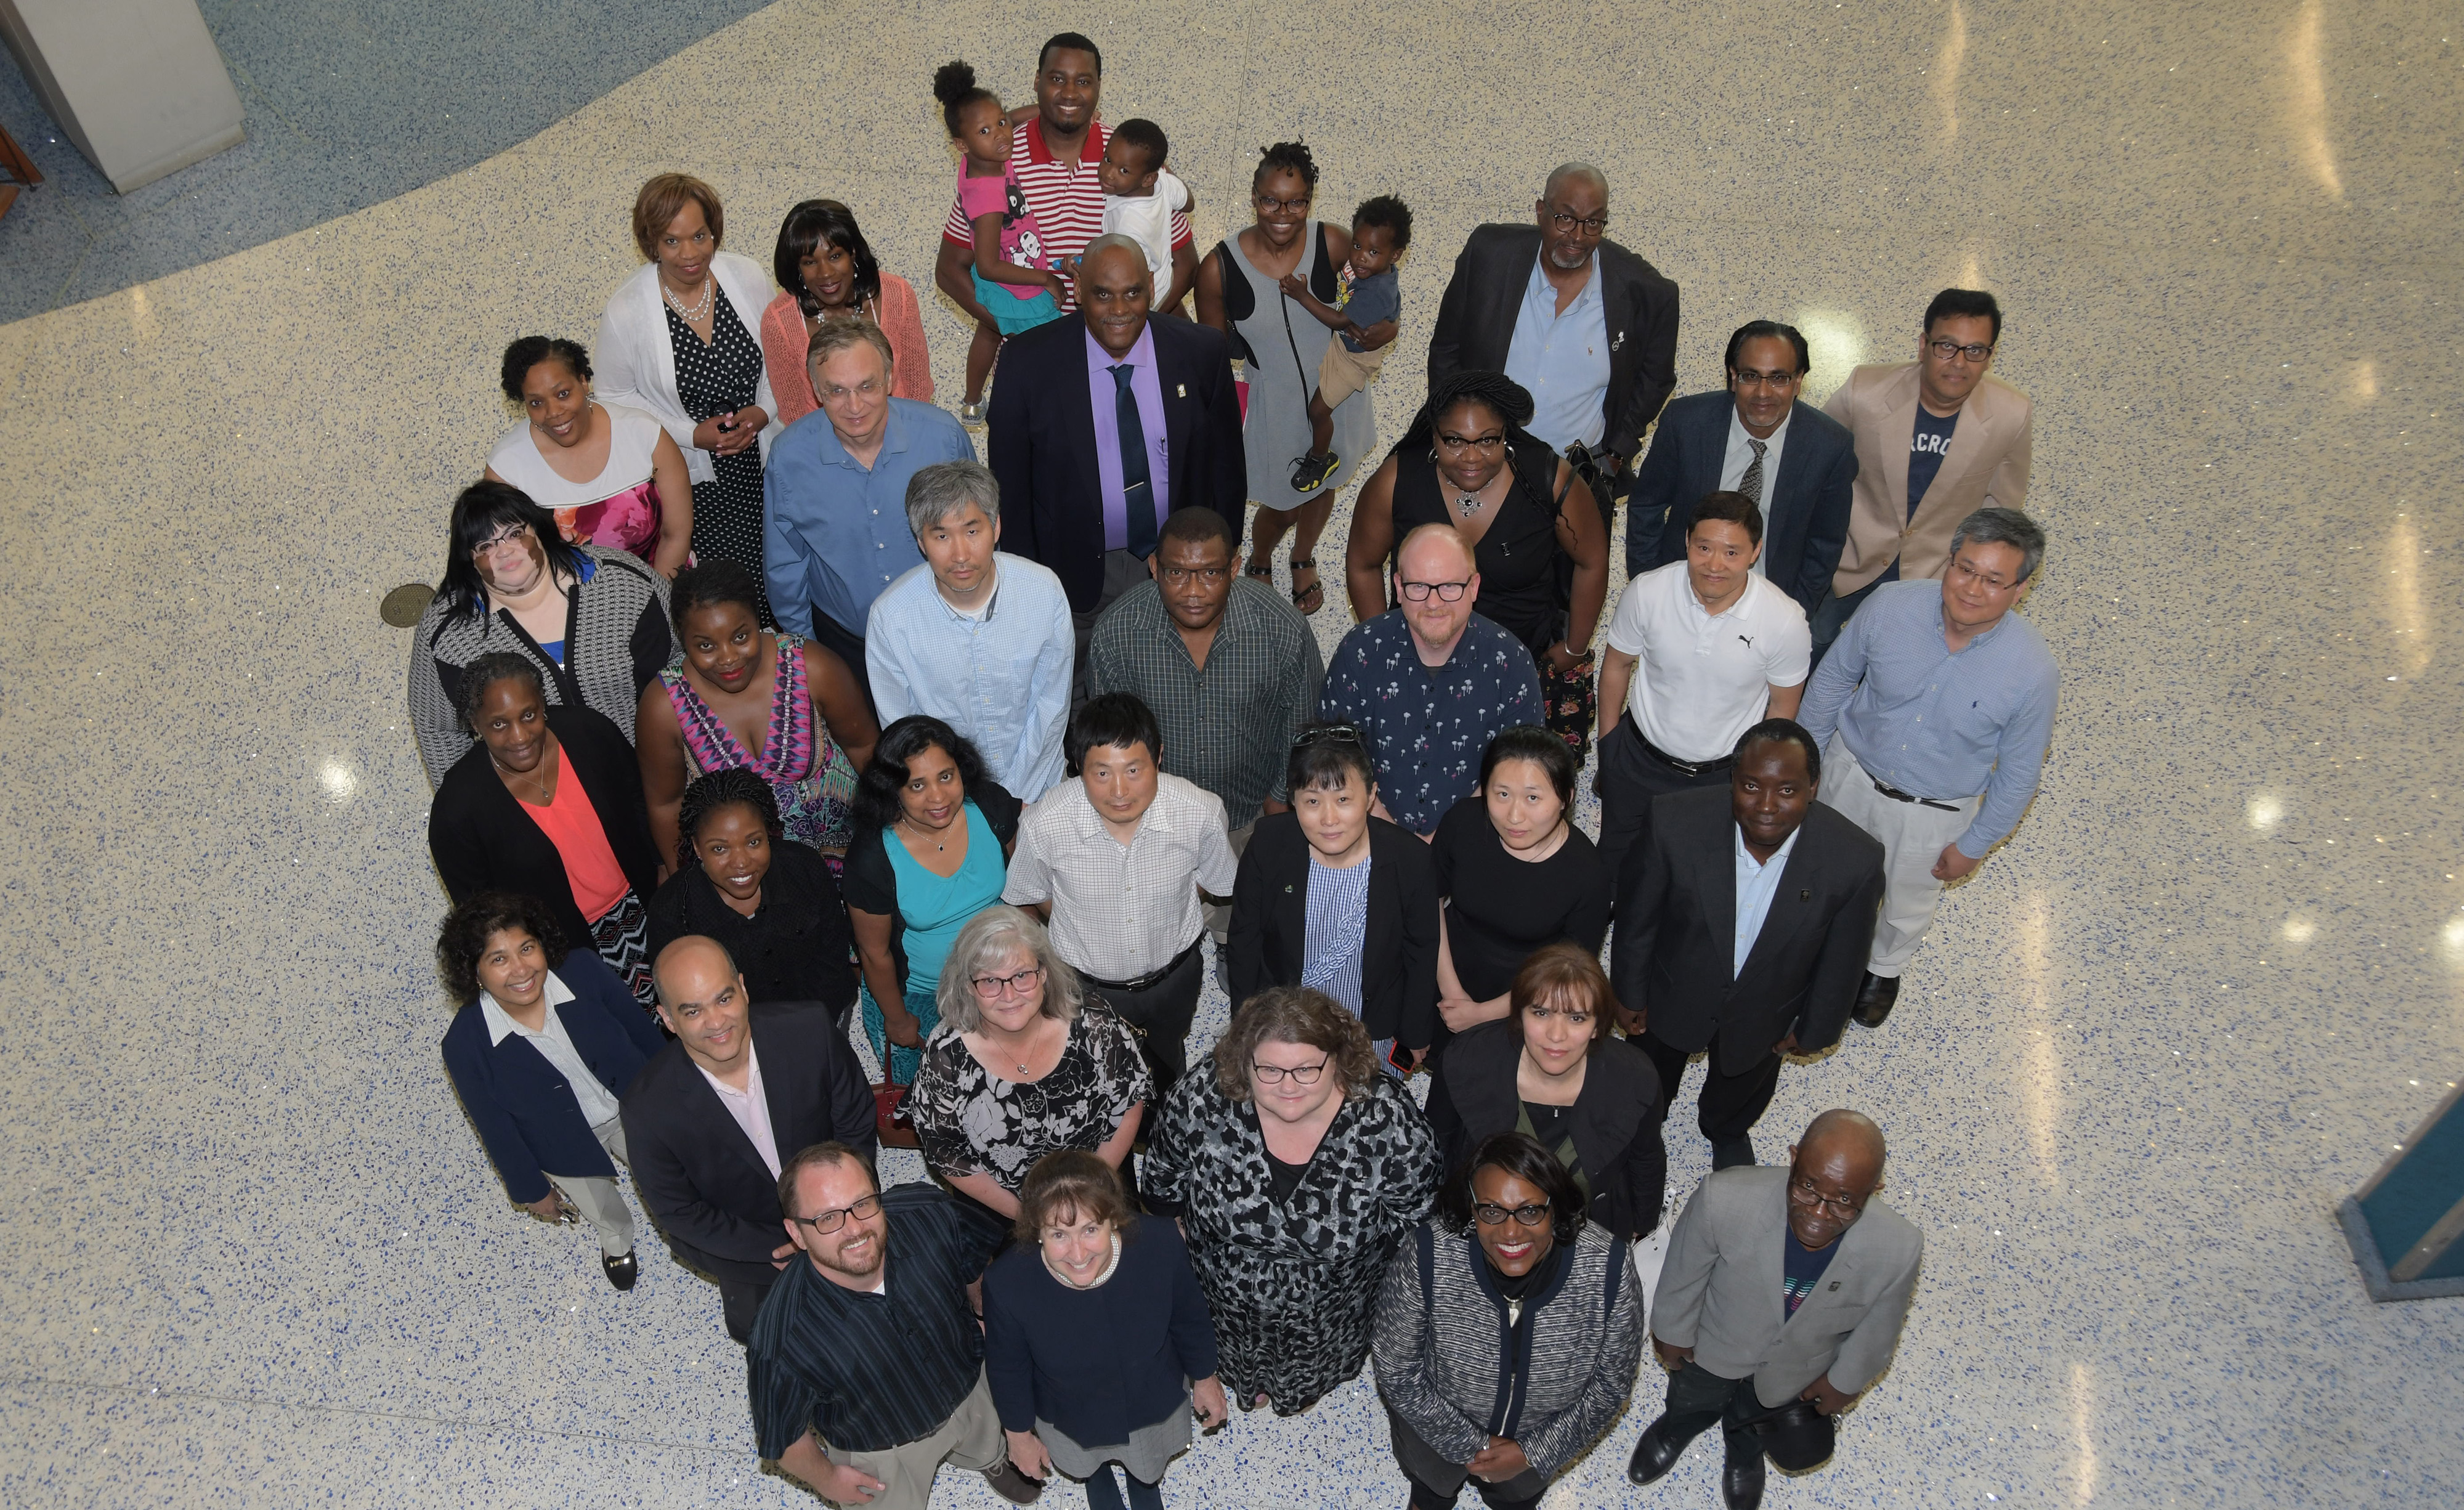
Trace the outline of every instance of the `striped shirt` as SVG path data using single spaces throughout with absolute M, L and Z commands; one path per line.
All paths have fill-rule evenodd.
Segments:
M 888 1232 L 880 1293 L 848 1290 L 823 1277 L 801 1253 L 784 1269 L 756 1321 L 747 1348 L 748 1394 L 760 1457 L 775 1461 L 810 1430 L 827 1446 L 846 1452 L 879 1453 L 928 1436 L 947 1421 L 976 1386 L 982 1368 L 982 1334 L 964 1289 L 981 1265 L 953 1198 L 932 1186 L 913 1183 L 881 1192 Z
M 1362 1014 L 1362 965 L 1372 859 L 1366 856 L 1347 869 L 1322 865 L 1313 850 L 1310 854 L 1306 897 L 1302 985 L 1325 992 L 1357 1017 Z
M 1059 161 L 1046 147 L 1040 116 L 1014 129 L 1010 167 L 1038 223 L 1046 267 L 1064 271 L 1060 263 L 1078 256 L 1102 232 L 1105 199 L 1096 171 L 1110 135 L 1101 121 L 1091 122 L 1077 164 Z M 972 247 L 973 228 L 955 195 L 942 233 L 946 241 Z M 1170 215 L 1171 244 L 1176 250 L 1192 242 L 1193 234 L 1184 214 L 1177 211 Z M 1058 299 L 1064 312 L 1076 309 L 1074 287 L 1066 284 Z
M 1235 576 L 1202 669 L 1196 665 L 1155 584 L 1139 584 L 1106 611 L 1091 632 L 1089 664 L 1092 693 L 1133 692 L 1155 714 L 1162 735 L 1161 768 L 1197 784 L 1221 798 L 1232 830 L 1254 823 L 1265 799 L 1286 800 L 1285 773 L 1291 742 L 1302 725 L 1314 717 L 1323 676 L 1323 656 L 1306 619 L 1271 586 Z

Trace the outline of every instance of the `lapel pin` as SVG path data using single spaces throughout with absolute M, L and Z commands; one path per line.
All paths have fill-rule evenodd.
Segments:
M 1806 901 L 1810 900 L 1810 889 L 1800 889 L 1800 901 Z
M 1831 1281 L 1828 1287 L 1829 1290 L 1835 1292 L 1840 1288 L 1841 1281 L 1836 1279 Z
M 1294 885 L 1287 883 L 1284 888 L 1285 894 L 1291 894 L 1294 890 Z
M 1176 396 L 1184 399 L 1187 397 L 1186 388 L 1185 384 L 1176 384 Z

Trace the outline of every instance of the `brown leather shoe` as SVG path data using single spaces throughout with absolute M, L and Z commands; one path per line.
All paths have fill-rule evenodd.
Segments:
M 997 1468 L 985 1472 L 984 1477 L 994 1492 L 1010 1502 L 1023 1505 L 1035 1502 L 1044 1488 L 1043 1483 L 1026 1476 L 1005 1458 Z

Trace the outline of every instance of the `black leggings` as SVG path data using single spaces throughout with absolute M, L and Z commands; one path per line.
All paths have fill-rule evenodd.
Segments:
M 1164 1510 L 1158 1484 L 1144 1482 L 1122 1467 L 1119 1475 L 1128 1484 L 1126 1507 L 1114 1478 L 1116 1464 L 1107 1463 L 1084 1483 L 1090 1510 Z

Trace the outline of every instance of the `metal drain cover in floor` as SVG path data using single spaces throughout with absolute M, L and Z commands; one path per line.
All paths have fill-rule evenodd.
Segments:
M 400 586 L 387 592 L 381 603 L 380 613 L 385 623 L 397 628 L 409 628 L 415 626 L 434 594 L 434 589 L 426 584 L 413 583 Z

